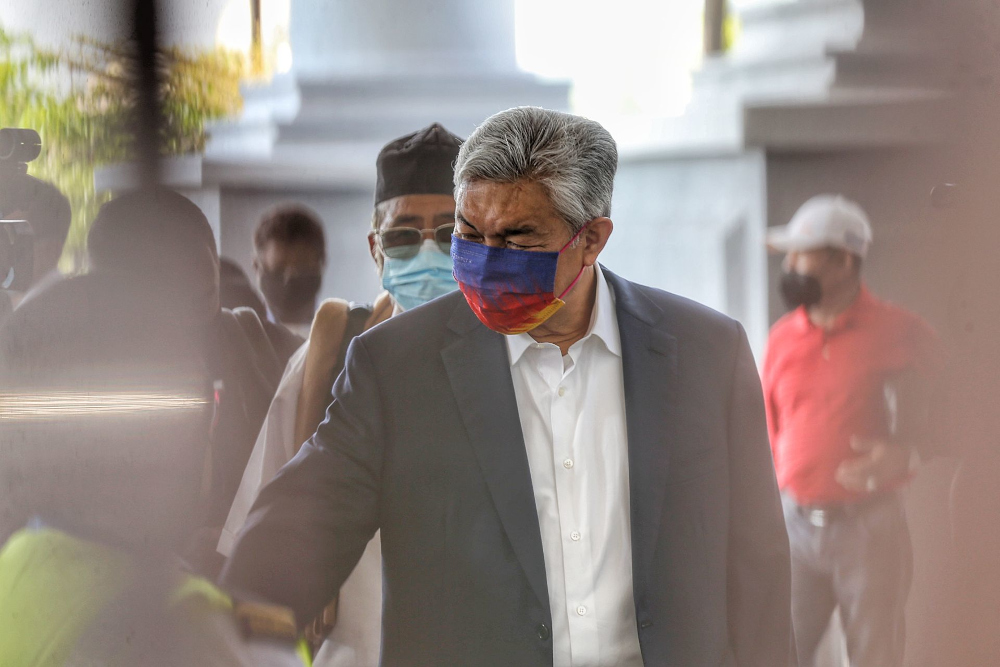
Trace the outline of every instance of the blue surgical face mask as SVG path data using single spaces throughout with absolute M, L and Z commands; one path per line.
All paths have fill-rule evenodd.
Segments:
M 453 276 L 453 267 L 451 257 L 441 251 L 436 242 L 432 240 L 425 240 L 419 252 L 413 258 L 405 259 L 385 257 L 382 274 L 382 286 L 402 309 L 409 310 L 458 289 L 458 285 Z

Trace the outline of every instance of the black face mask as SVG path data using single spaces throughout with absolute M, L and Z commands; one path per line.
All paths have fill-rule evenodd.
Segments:
M 822 297 L 821 285 L 816 277 L 787 271 L 782 274 L 780 282 L 780 290 L 783 298 L 788 306 L 793 309 L 802 306 L 809 307 L 818 303 Z
M 322 276 L 318 274 L 312 274 L 294 275 L 286 279 L 283 274 L 275 272 L 264 272 L 260 279 L 260 286 L 269 307 L 276 317 L 282 321 L 299 316 L 313 307 L 321 285 Z

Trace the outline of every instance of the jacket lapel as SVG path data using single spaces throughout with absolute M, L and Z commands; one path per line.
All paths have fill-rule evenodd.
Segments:
M 466 429 L 480 465 L 482 473 L 507 536 L 532 588 L 545 610 L 549 614 L 549 602 L 541 537 L 529 467 L 510 370 L 508 357 L 503 337 L 481 325 L 463 300 L 455 311 L 448 327 L 458 335 L 455 341 L 443 348 L 441 354 Z
M 605 277 L 614 290 L 621 343 L 628 446 L 630 497 L 632 522 L 633 574 L 635 591 L 645 590 L 658 537 L 665 498 L 671 435 L 670 404 L 675 399 L 677 367 L 677 343 L 675 338 L 662 330 L 663 311 L 632 284 L 604 269 Z
M 441 353 L 462 418 L 502 524 L 534 592 L 548 613 L 549 603 L 542 544 L 526 451 L 503 337 L 482 326 L 462 300 L 448 324 L 457 337 Z M 602 268 L 614 292 L 621 343 L 628 447 L 634 586 L 637 591 L 645 590 L 659 533 L 665 497 L 672 424 L 669 417 L 677 373 L 677 339 L 662 330 L 663 311 L 631 283 Z

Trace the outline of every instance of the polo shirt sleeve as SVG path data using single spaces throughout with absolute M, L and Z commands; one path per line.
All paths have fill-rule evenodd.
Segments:
M 779 344 L 775 339 L 775 334 L 773 330 L 768 341 L 764 357 L 761 379 L 765 405 L 765 412 L 769 439 L 772 452 L 772 456 L 776 456 L 775 445 L 780 425 L 779 416 L 779 408 L 774 398 L 774 359 Z

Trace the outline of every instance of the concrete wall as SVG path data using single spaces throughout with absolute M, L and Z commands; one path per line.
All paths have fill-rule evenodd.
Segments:
M 343 0 L 332 1 L 298 0 L 293 2 L 290 31 L 295 58 L 294 70 L 302 77 L 326 76 L 333 74 L 355 77 L 361 75 L 411 74 L 505 71 L 515 71 L 514 34 L 514 4 L 512 0 Z
M 742 321 L 759 359 L 768 330 L 766 268 L 763 240 L 765 219 L 763 154 L 751 153 L 691 158 L 668 156 L 623 157 L 618 173 L 612 217 L 617 226 L 601 259 L 608 268 L 629 279 L 689 297 Z
M 220 211 L 222 234 L 220 244 L 222 254 L 236 261 L 252 276 L 251 262 L 253 250 L 252 241 L 253 231 L 262 213 L 274 204 L 291 201 L 302 203 L 314 209 L 323 218 L 327 244 L 327 266 L 320 298 L 338 297 L 353 301 L 366 302 L 372 300 L 380 290 L 374 264 L 369 253 L 366 237 L 370 228 L 372 212 L 371 193 L 341 192 L 243 190 L 230 189 L 222 191 Z

